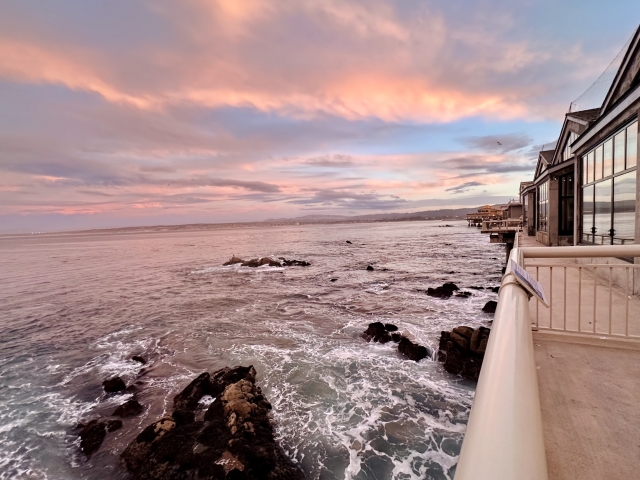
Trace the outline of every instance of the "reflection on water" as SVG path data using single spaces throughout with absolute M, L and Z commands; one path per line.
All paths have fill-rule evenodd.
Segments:
M 489 320 L 480 310 L 487 300 L 496 296 L 487 290 L 473 290 L 474 297 L 443 300 L 427 297 L 417 290 L 452 280 L 462 287 L 498 285 L 504 247 L 489 244 L 487 238 L 458 221 L 453 228 L 438 228 L 435 222 L 228 228 L 199 231 L 177 229 L 162 233 L 74 234 L 0 238 L 1 323 L 4 327 L 0 349 L 0 478 L 126 478 L 116 457 L 141 428 L 170 409 L 172 398 L 197 373 L 237 364 L 253 364 L 258 372 L 258 382 L 272 403 L 279 437 L 287 453 L 299 462 L 310 479 L 452 478 L 473 394 L 471 385 L 447 374 L 434 361 L 410 362 L 399 356 L 392 345 L 368 345 L 358 336 L 370 321 L 392 322 L 422 343 L 436 346 L 440 331 L 461 324 L 478 325 Z M 140 386 L 138 397 L 146 409 L 141 417 L 126 420 L 123 429 L 109 435 L 98 453 L 88 461 L 78 454 L 78 443 L 72 429 L 77 422 L 108 414 L 127 397 L 106 397 L 100 382 L 116 374 Z M 311 261 L 311 267 L 221 267 L 232 254 L 250 257 L 272 255 Z M 142 376 L 143 366 L 129 359 L 137 353 L 150 360 Z M 377 269 L 372 273 L 364 269 L 370 264 Z

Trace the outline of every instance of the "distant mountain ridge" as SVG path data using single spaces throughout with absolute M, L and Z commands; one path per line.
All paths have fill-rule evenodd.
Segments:
M 466 214 L 477 212 L 478 208 L 470 208 L 445 209 L 400 213 L 395 213 L 373 214 L 349 216 L 343 215 L 307 215 L 298 217 L 273 219 L 265 220 L 264 223 L 270 223 L 274 222 L 281 223 L 290 223 L 301 222 L 305 223 L 328 222 L 355 221 L 382 221 L 405 220 L 439 220 L 461 218 L 465 218 Z

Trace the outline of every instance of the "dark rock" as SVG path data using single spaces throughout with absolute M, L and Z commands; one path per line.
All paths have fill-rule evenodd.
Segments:
M 195 421 L 195 412 L 191 410 L 182 409 L 184 410 L 176 410 L 172 413 L 172 417 L 177 425 L 185 425 L 191 423 Z
M 438 360 L 444 363 L 444 367 L 446 371 L 453 374 L 460 375 L 467 379 L 477 381 L 480 371 L 490 332 L 490 328 L 480 327 L 475 330 L 466 326 L 456 327 L 452 332 L 441 332 L 438 354 Z
M 271 406 L 255 383 L 255 370 L 251 367 L 236 367 L 221 370 L 209 375 L 210 382 L 218 388 L 224 386 L 206 412 L 204 421 L 178 421 L 176 415 L 163 418 L 144 429 L 127 447 L 121 456 L 133 480 L 208 479 L 251 480 L 305 480 L 302 472 L 285 454 L 276 442 L 269 415 Z M 182 398 L 192 397 L 193 392 L 191 388 Z
M 456 297 L 467 298 L 473 295 L 472 294 L 471 292 L 464 291 L 460 291 L 455 294 Z
M 398 333 L 392 333 L 391 336 L 392 341 L 396 343 L 400 342 L 402 335 Z
M 119 377 L 114 377 L 103 382 L 103 385 L 105 392 L 112 393 L 121 391 L 126 389 L 126 385 L 124 381 Z
M 196 408 L 200 399 L 205 395 L 209 394 L 212 389 L 211 380 L 210 376 L 208 372 L 204 372 L 197 377 L 181 392 L 174 397 L 174 403 L 173 401 L 174 410 L 192 410 Z
M 438 298 L 447 298 L 451 297 L 453 293 L 452 290 L 446 289 L 441 288 L 443 287 L 439 287 L 435 288 L 428 288 L 427 292 L 427 295 Z
M 473 286 L 469 287 L 469 288 L 477 290 L 481 290 L 485 288 L 484 287 L 478 286 Z
M 282 265 L 285 266 L 301 266 L 305 267 L 311 265 L 309 262 L 305 261 L 293 260 L 289 260 L 283 257 L 279 257 L 280 260 L 282 260 Z
M 339 279 L 337 278 L 331 278 L 330 281 L 333 282 L 337 281 Z
M 240 263 L 244 263 L 244 260 L 238 257 L 234 256 L 232 256 L 232 257 L 229 261 L 224 263 L 223 266 L 227 266 Z
M 391 341 L 391 337 L 384 324 L 380 322 L 376 322 L 369 324 L 368 328 L 361 335 L 367 342 L 374 341 L 380 343 L 386 343 Z
M 241 266 L 254 268 L 261 266 L 260 261 L 260 259 L 250 259 L 252 260 L 243 261 L 241 264 Z
M 500 288 L 501 287 L 490 287 L 490 290 L 495 293 L 498 293 Z
M 411 360 L 413 360 L 417 362 L 431 355 L 428 348 L 415 343 L 402 335 L 398 344 L 398 348 L 399 352 L 405 355 Z
M 466 326 L 460 326 L 453 329 L 453 333 L 455 333 L 463 337 L 468 340 L 471 340 L 471 338 L 474 332 L 474 329 L 470 327 Z
M 384 324 L 384 326 L 388 332 L 393 332 L 398 331 L 398 327 L 395 325 L 388 323 Z
M 80 425 L 81 430 L 79 434 L 81 440 L 80 447 L 84 454 L 89 457 L 98 450 L 105 438 L 107 433 L 115 431 L 122 427 L 122 421 L 118 420 L 100 420 L 96 419 L 89 422 L 85 425 Z
M 503 275 L 506 271 L 506 267 L 502 267 L 501 272 Z
M 368 265 L 366 269 L 368 271 L 374 271 L 374 267 L 370 265 Z
M 111 414 L 114 416 L 124 418 L 139 415 L 144 411 L 144 407 L 136 400 L 132 399 L 117 407 L 116 410 Z
M 143 357 L 136 355 L 130 358 L 132 359 L 130 360 L 138 362 L 142 364 L 146 364 L 147 363 L 145 359 Z
M 352 244 L 352 242 L 348 240 L 345 242 L 348 244 Z
M 448 283 L 444 283 L 441 288 L 446 289 L 453 291 L 455 291 L 459 290 L 459 288 L 456 284 L 451 282 L 446 282 Z
M 488 301 L 484 306 L 482 309 L 483 312 L 488 313 L 495 313 L 497 305 L 497 301 Z

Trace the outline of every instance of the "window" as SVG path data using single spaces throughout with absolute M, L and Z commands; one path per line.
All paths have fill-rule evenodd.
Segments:
M 548 231 L 548 181 L 538 187 L 538 225 L 537 229 L 540 231 Z
M 559 178 L 560 198 L 560 208 L 559 217 L 560 221 L 559 230 L 559 235 L 573 235 L 574 221 L 573 223 L 574 207 L 574 189 L 573 174 L 568 174 Z
M 583 216 L 582 241 L 586 243 L 601 244 L 626 244 L 635 242 L 635 226 L 638 125 L 637 121 L 626 128 L 616 133 L 583 157 L 583 164 L 586 170 L 584 177 L 587 181 L 582 190 L 583 200 Z M 592 164 L 594 169 L 593 176 L 589 170 Z

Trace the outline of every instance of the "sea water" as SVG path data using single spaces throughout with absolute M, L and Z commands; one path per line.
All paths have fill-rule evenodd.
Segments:
M 440 332 L 461 325 L 488 325 L 492 318 L 480 309 L 497 294 L 468 287 L 497 287 L 505 251 L 464 222 L 417 222 L 292 225 L 285 226 L 185 227 L 0 237 L 0 479 L 119 479 L 128 477 L 118 458 L 124 447 L 148 424 L 171 411 L 173 396 L 198 374 L 228 366 L 253 364 L 257 371 L 257 383 L 272 404 L 277 437 L 285 452 L 303 469 L 308 479 L 452 479 L 473 398 L 474 384 L 445 372 L 438 362 L 428 358 L 416 363 L 398 354 L 396 344 L 369 344 L 359 336 L 371 321 L 391 322 L 415 341 L 436 349 Z M 138 386 L 137 399 L 146 407 L 142 415 L 124 420 L 123 428 L 107 436 L 99 451 L 88 460 L 80 451 L 76 424 L 107 415 L 134 394 L 106 395 L 101 382 L 115 374 Z M 311 267 L 261 267 L 221 266 L 233 255 L 249 258 L 273 256 L 310 261 Z M 436 299 L 423 292 L 450 280 L 474 294 L 468 298 Z M 133 354 L 145 357 L 147 366 L 131 361 Z

